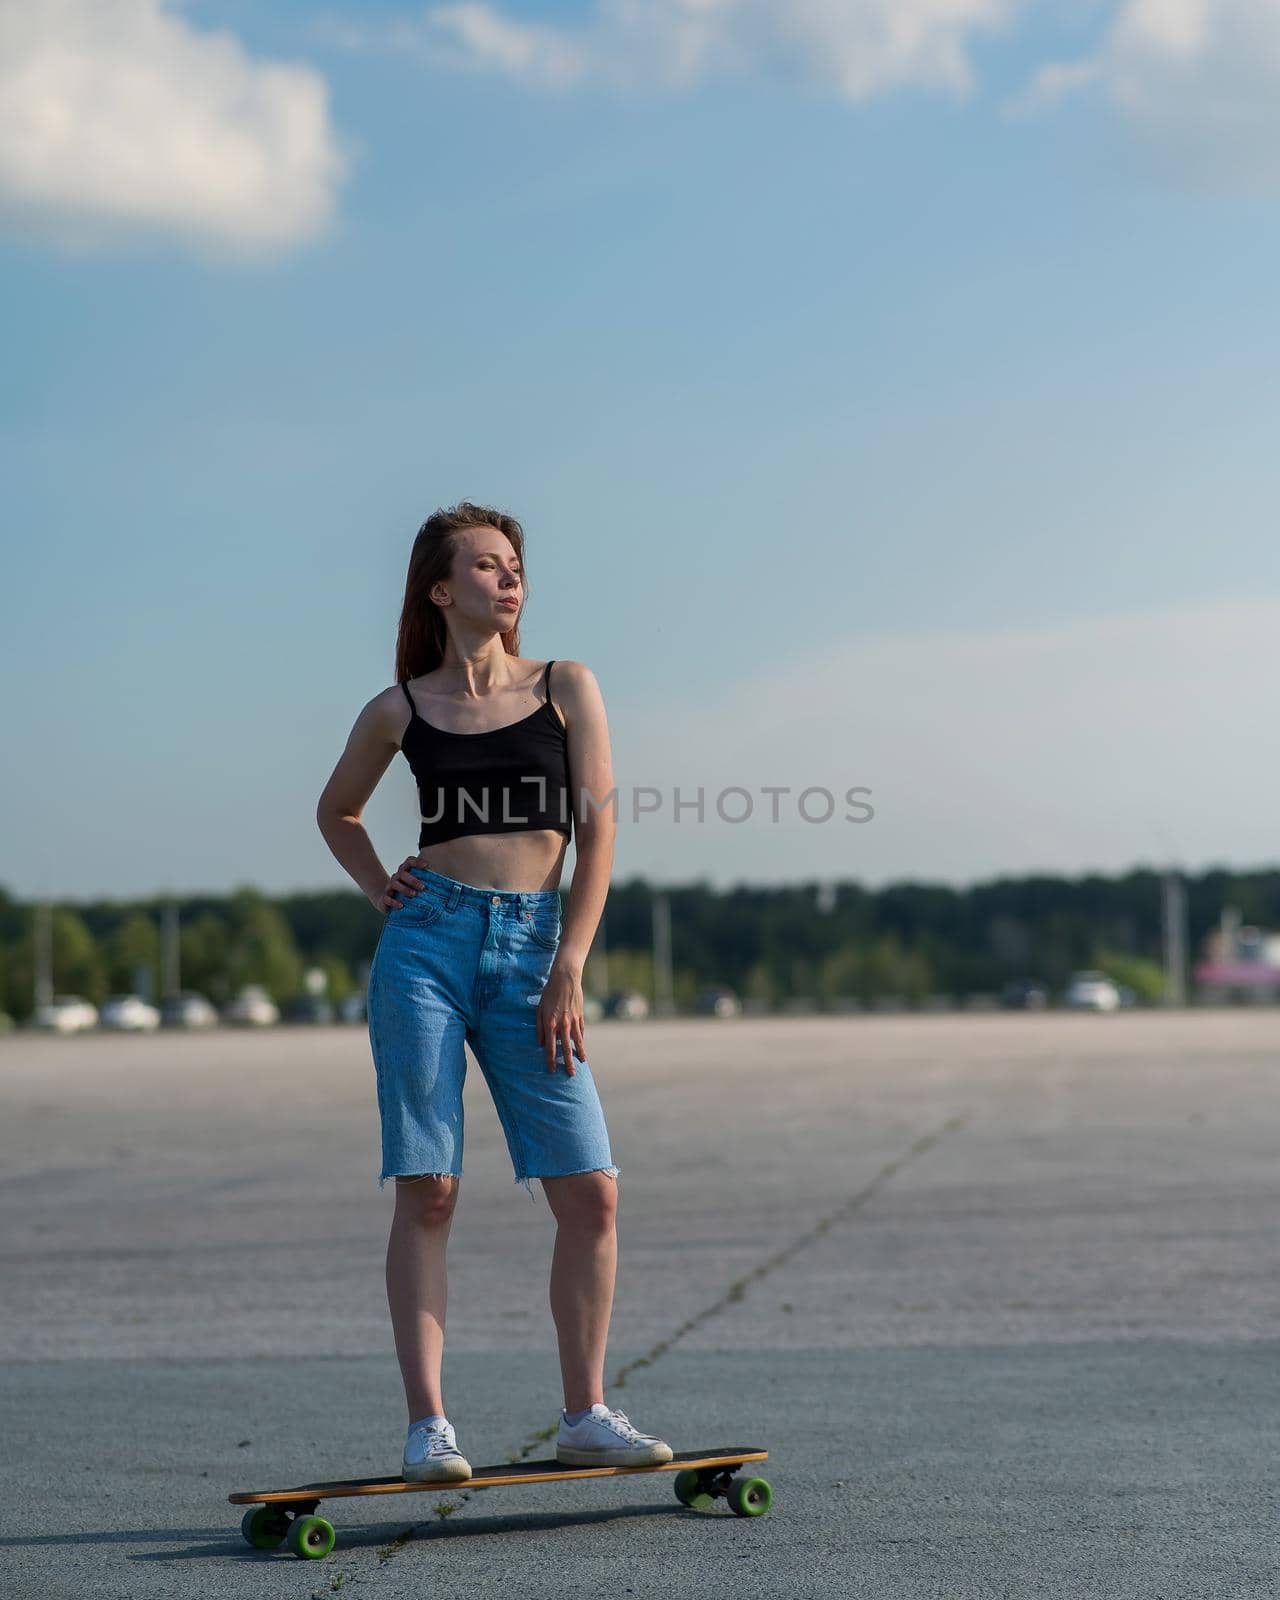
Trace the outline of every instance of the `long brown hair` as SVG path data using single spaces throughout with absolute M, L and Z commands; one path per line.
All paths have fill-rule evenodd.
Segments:
M 451 507 L 435 510 L 419 528 L 411 552 L 395 651 L 395 674 L 397 681 L 420 676 L 442 664 L 448 633 L 442 610 L 429 598 L 432 585 L 450 576 L 457 545 L 457 535 L 461 530 L 482 525 L 493 526 L 508 537 L 520 563 L 524 597 L 528 595 L 523 529 L 519 521 L 506 513 L 464 500 Z M 518 621 L 500 635 L 505 651 L 518 656 L 520 644 Z

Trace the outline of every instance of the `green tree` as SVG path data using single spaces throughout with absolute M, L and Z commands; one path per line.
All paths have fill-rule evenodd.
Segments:
M 862 972 L 862 999 L 868 1003 L 883 995 L 903 995 L 907 989 L 908 969 L 900 939 L 895 931 L 874 936 L 867 947 Z
M 905 955 L 903 961 L 903 992 L 913 1004 L 919 1004 L 932 990 L 932 968 L 928 952 L 921 942 L 915 942 Z
M 78 912 L 64 907 L 55 907 L 52 912 L 52 960 L 54 993 L 77 993 L 96 1005 L 101 1003 L 109 992 L 105 967 L 88 925 Z
M 143 967 L 151 973 L 152 997 L 160 995 L 160 942 L 159 931 L 153 918 L 137 911 L 126 917 L 101 943 L 101 953 L 111 991 L 117 993 L 134 991 L 136 968 Z
M 839 946 L 822 960 L 819 972 L 818 993 L 824 1004 L 856 997 L 861 993 L 863 982 L 863 955 L 860 947 L 850 942 Z
M 1145 1004 L 1160 1004 L 1164 993 L 1164 974 L 1162 966 L 1143 957 L 1115 951 L 1099 946 L 1095 950 L 1091 965 L 1117 983 L 1132 988 L 1138 1001 Z
M 292 997 L 300 991 L 303 962 L 295 945 L 290 925 L 280 911 L 255 890 L 240 890 L 231 900 L 227 976 L 233 993 L 249 982 L 263 986 L 277 1003 Z
M 652 956 L 650 951 L 611 947 L 608 952 L 608 985 L 610 993 L 621 989 L 634 989 L 646 996 L 652 1004 L 655 998 L 654 972 Z
M 742 998 L 758 1006 L 762 1005 L 771 1009 L 777 1006 L 783 995 L 783 987 L 771 963 L 763 959 L 758 959 L 749 965 L 743 981 Z
M 214 911 L 205 911 L 182 921 L 179 939 L 181 988 L 202 993 L 220 1006 L 231 998 L 231 987 L 228 973 L 230 936 L 226 920 Z
M 323 952 L 315 961 L 306 964 L 319 967 L 326 974 L 326 986 L 325 995 L 335 1007 L 356 988 L 355 979 L 347 962 L 340 957 L 329 952 Z

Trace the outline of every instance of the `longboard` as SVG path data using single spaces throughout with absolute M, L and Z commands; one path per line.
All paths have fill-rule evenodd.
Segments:
M 710 1450 L 677 1452 L 669 1462 L 639 1466 L 567 1466 L 553 1459 L 475 1468 L 468 1480 L 420 1482 L 388 1477 L 322 1482 L 285 1489 L 235 1492 L 228 1496 L 229 1503 L 254 1507 L 242 1518 L 241 1534 L 253 1548 L 275 1550 L 283 1544 L 299 1559 L 320 1559 L 329 1554 L 337 1541 L 333 1524 L 314 1514 L 321 1500 L 349 1496 L 413 1493 L 447 1493 L 458 1490 L 587 1478 L 673 1472 L 675 1495 L 687 1507 L 703 1509 L 722 1497 L 737 1516 L 763 1516 L 773 1501 L 769 1482 L 757 1476 L 735 1477 L 735 1469 L 747 1463 L 766 1460 L 769 1452 L 755 1447 L 727 1447 Z

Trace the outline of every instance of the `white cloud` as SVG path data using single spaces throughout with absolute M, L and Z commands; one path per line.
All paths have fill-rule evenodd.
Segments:
M 1087 61 L 1046 66 L 1036 75 L 1020 109 L 1043 109 L 1084 86 L 1098 89 L 1119 116 L 1142 135 L 1163 160 L 1194 183 L 1209 187 L 1231 188 L 1280 182 L 1280 0 L 1125 0 L 1116 11 L 1097 54 Z
M 453 64 L 494 70 L 551 87 L 568 86 L 584 77 L 591 67 L 590 51 L 569 33 L 550 25 L 509 20 L 484 3 L 461 3 L 430 8 L 424 21 L 424 45 L 429 49 L 433 41 L 442 52 L 454 47 Z
M 1280 780 L 1280 751 L 1264 731 L 1274 723 L 1274 687 L 1264 663 L 1280 627 L 1280 598 L 1233 598 L 1045 624 L 878 635 L 834 642 L 793 664 L 754 670 L 730 691 L 652 710 L 639 704 L 610 709 L 615 778 L 622 800 L 617 869 L 676 881 L 704 873 L 718 881 L 850 875 L 874 884 L 912 876 L 958 882 L 1002 872 L 1119 870 L 1178 858 L 1185 867 L 1277 860 L 1274 796 Z M 747 822 L 729 823 L 716 816 L 716 797 L 733 784 L 750 790 L 755 810 Z M 808 786 L 825 787 L 838 802 L 831 821 L 804 820 L 798 796 Z M 867 785 L 875 817 L 864 823 L 844 821 L 846 789 Z M 631 821 L 632 788 L 661 790 L 657 813 Z M 765 789 L 789 787 L 774 824 Z M 705 822 L 687 805 L 703 788 Z M 736 796 L 723 801 L 729 815 L 746 809 Z M 811 819 L 823 815 L 818 795 L 807 802 Z M 677 784 L 686 810 L 674 821 Z
M 1000 28 L 1020 7 L 1022 0 L 788 0 L 597 0 L 587 21 L 577 28 L 517 20 L 482 0 L 430 5 L 418 24 L 396 23 L 389 30 L 350 25 L 330 32 L 334 41 L 351 45 L 390 44 L 411 49 L 438 65 L 499 72 L 539 86 L 558 88 L 591 81 L 634 87 L 687 88 L 714 76 L 772 76 L 858 101 L 896 86 L 916 84 L 964 93 L 972 86 L 968 47 L 975 33 Z
M 346 162 L 330 123 L 326 82 L 309 67 L 256 61 L 227 33 L 199 32 L 161 0 L 0 0 L 0 213 L 7 224 L 84 247 L 129 230 L 147 229 L 178 233 L 227 252 L 258 254 L 313 237 L 327 225 Z
M 1095 84 L 1102 75 L 1099 63 L 1091 60 L 1046 65 L 1037 71 L 1029 87 L 1010 103 L 1009 110 L 1015 115 L 1032 114 L 1052 108 L 1070 95 Z

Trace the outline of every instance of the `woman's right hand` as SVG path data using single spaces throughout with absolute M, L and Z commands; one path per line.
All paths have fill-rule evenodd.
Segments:
M 421 879 L 415 876 L 411 869 L 420 865 L 417 856 L 406 858 L 399 869 L 389 877 L 374 903 L 384 914 L 404 903 L 404 898 L 415 896 L 421 887 Z

